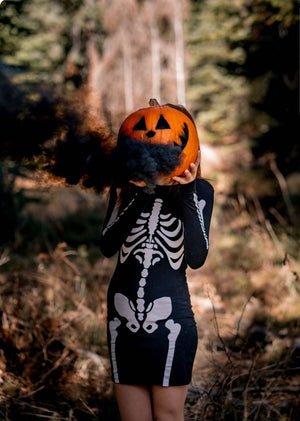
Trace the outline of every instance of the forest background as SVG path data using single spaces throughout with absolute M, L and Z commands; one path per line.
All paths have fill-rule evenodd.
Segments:
M 103 185 L 109 168 L 109 152 L 114 144 L 119 125 L 128 113 L 147 105 L 149 98 L 155 97 L 162 103 L 180 103 L 187 106 L 196 119 L 202 150 L 202 172 L 215 188 L 215 207 L 212 224 L 210 253 L 204 268 L 188 272 L 191 296 L 200 338 L 193 376 L 185 408 L 186 420 L 299 420 L 300 364 L 299 196 L 300 186 L 299 153 L 299 0 L 73 0 L 11 0 L 0 3 L 0 107 L 1 129 L 0 170 L 0 302 L 1 320 L 0 343 L 0 420 L 118 420 L 109 371 L 105 326 L 107 286 L 115 264 L 101 256 L 97 243 L 107 204 L 106 190 L 84 188 L 83 164 L 95 144 L 103 154 Z

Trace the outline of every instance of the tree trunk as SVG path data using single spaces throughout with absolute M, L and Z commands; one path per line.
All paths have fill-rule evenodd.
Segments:
M 158 31 L 157 27 L 155 23 L 153 23 L 150 28 L 151 36 L 151 47 L 152 69 L 152 97 L 156 98 L 160 98 L 160 80 L 161 74 L 160 76 L 161 71 L 160 66 L 160 44 Z
M 130 43 L 127 39 L 126 35 L 124 30 L 123 37 L 122 49 L 123 53 L 123 60 L 124 82 L 124 86 L 125 106 L 125 110 L 127 114 L 133 110 L 133 83 L 132 76 L 133 78 L 132 65 L 132 52 Z
M 176 75 L 177 89 L 177 100 L 179 104 L 184 105 L 186 101 L 185 96 L 185 82 L 184 59 L 184 46 L 182 14 L 182 7 L 181 0 L 174 0 L 174 22 L 175 44 Z
M 101 61 L 100 56 L 95 43 L 91 38 L 87 45 L 88 60 L 89 64 L 88 70 L 87 87 L 86 97 L 85 101 L 88 107 L 89 113 L 91 117 L 94 116 L 100 121 L 102 113 L 101 94 L 101 85 L 100 87 L 101 79 Z

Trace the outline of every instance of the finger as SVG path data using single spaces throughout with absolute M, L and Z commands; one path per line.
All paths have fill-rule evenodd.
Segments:
M 180 184 L 184 184 L 185 182 L 185 178 L 182 176 L 176 176 L 172 177 L 174 181 Z
M 190 172 L 193 178 L 195 178 L 195 177 L 197 173 L 197 167 L 196 163 L 191 163 L 190 166 Z
M 201 158 L 201 152 L 199 149 L 198 152 L 197 157 L 195 163 L 196 167 L 200 164 Z
M 174 176 L 173 179 L 174 180 L 181 184 L 186 184 L 192 181 L 193 179 L 193 177 L 190 171 L 189 170 L 185 170 L 181 176 Z
M 200 163 L 201 156 L 199 151 L 196 159 L 195 162 L 190 164 L 190 168 L 194 170 L 195 170 L 196 173 Z
M 195 178 L 197 177 L 198 171 L 200 176 L 201 172 L 200 167 L 201 157 L 201 153 L 199 149 L 198 153 L 195 163 L 194 162 L 195 168 Z
M 194 180 L 196 176 L 196 170 L 195 172 L 187 170 L 186 169 L 185 175 L 185 179 L 186 183 L 188 183 Z

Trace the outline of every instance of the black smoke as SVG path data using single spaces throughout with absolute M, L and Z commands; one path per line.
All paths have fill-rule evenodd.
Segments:
M 74 185 L 80 183 L 87 188 L 93 188 L 99 192 L 111 184 L 112 177 L 111 170 L 111 154 L 110 149 L 102 135 L 103 134 L 93 131 L 82 134 L 69 133 L 68 139 L 57 142 L 53 155 L 53 165 L 51 170 L 54 175 L 65 179 L 66 183 Z
M 96 124 L 92 121 L 84 118 L 84 113 L 80 112 L 72 107 L 65 107 L 61 112 L 60 118 L 61 124 L 55 142 L 55 147 L 51 151 L 51 173 L 63 179 L 69 184 L 79 184 L 86 188 L 91 188 L 99 192 L 113 184 L 120 187 L 125 188 L 130 181 L 144 181 L 149 192 L 153 190 L 158 180 L 161 175 L 169 176 L 181 162 L 182 147 L 174 142 L 169 144 L 151 144 L 141 140 L 127 138 L 120 134 L 117 140 L 108 130 Z
M 92 114 L 87 99 L 89 93 L 87 88 L 80 89 L 70 100 L 57 92 L 42 90 L 38 87 L 34 88 L 38 99 L 29 99 L 31 91 L 14 87 L 6 77 L 0 71 L 0 81 L 3 85 L 0 97 L 0 113 L 3 118 L 0 156 L 2 160 L 7 158 L 16 162 L 28 165 L 32 168 L 39 168 L 55 176 L 53 181 L 58 178 L 63 180 L 68 184 L 74 185 L 79 184 L 87 188 L 92 188 L 99 192 L 114 183 L 123 187 L 131 180 L 136 181 L 145 181 L 149 189 L 153 188 L 161 174 L 169 175 L 180 163 L 181 147 L 176 145 L 151 144 L 141 141 L 123 138 L 120 134 L 118 141 L 108 128 L 108 124 L 101 115 Z
M 130 180 L 137 181 L 145 181 L 148 191 L 152 191 L 161 175 L 169 176 L 181 162 L 181 155 L 182 151 L 181 147 L 174 142 L 173 144 L 151 144 L 146 142 L 120 136 L 116 147 L 112 154 L 113 160 L 115 167 L 115 181 L 117 185 L 122 186 Z
M 181 147 L 173 144 L 151 144 L 133 139 L 125 138 L 114 147 L 106 143 L 101 133 L 93 132 L 88 132 L 84 134 L 77 135 L 69 133 L 67 140 L 58 142 L 55 151 L 55 156 L 54 165 L 52 171 L 55 175 L 65 178 L 66 182 L 70 184 L 76 184 L 81 183 L 84 187 L 93 188 L 98 191 L 102 190 L 106 187 L 114 184 L 120 187 L 125 187 L 130 180 L 137 181 L 145 181 L 148 192 L 152 192 L 158 180 L 161 175 L 169 176 L 181 162 Z
M 58 127 L 54 141 L 50 142 L 47 152 L 49 166 L 47 168 L 52 175 L 64 179 L 67 184 L 75 185 L 79 183 L 82 187 L 91 188 L 99 192 L 111 184 L 112 180 L 111 159 L 111 153 L 116 143 L 110 131 L 106 127 L 99 125 L 96 118 L 90 118 L 88 111 L 84 108 L 84 104 L 74 104 L 66 104 L 62 103 L 58 113 L 57 112 Z

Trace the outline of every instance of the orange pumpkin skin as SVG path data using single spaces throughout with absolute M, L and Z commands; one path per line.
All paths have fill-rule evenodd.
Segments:
M 196 160 L 199 148 L 199 141 L 197 132 L 194 121 L 188 112 L 184 107 L 170 104 L 159 105 L 156 100 L 150 100 L 150 107 L 140 109 L 134 112 L 127 117 L 122 124 L 119 131 L 119 137 L 122 136 L 152 144 L 176 144 L 182 147 L 181 157 L 181 163 L 168 177 L 181 175 L 185 170 L 189 168 L 190 164 Z

